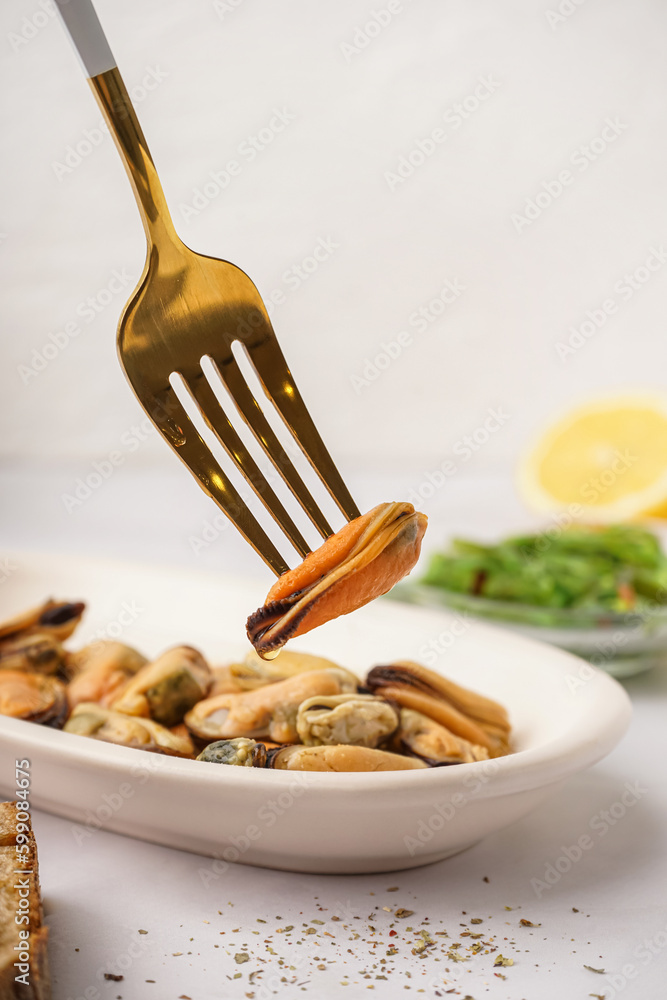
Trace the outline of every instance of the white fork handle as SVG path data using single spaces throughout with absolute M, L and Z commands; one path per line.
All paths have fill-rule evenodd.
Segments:
M 74 47 L 79 57 L 86 75 L 91 78 L 116 67 L 116 63 L 91 0 L 56 0 L 57 8 Z

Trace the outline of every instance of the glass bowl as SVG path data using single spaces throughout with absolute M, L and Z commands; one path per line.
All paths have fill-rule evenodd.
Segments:
M 667 606 L 655 604 L 636 612 L 615 613 L 604 609 L 575 609 L 552 608 L 497 600 L 445 590 L 431 585 L 406 583 L 397 585 L 389 595 L 390 599 L 432 608 L 444 608 L 463 615 L 505 626 L 522 635 L 548 643 L 578 655 L 616 678 L 629 677 L 667 662 Z

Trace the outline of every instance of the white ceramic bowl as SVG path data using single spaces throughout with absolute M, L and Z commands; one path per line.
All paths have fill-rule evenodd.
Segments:
M 151 755 L 0 716 L 0 791 L 9 798 L 14 786 L 14 759 L 30 759 L 32 805 L 71 819 L 74 850 L 100 827 L 214 858 L 202 864 L 201 878 L 215 880 L 231 861 L 296 871 L 328 873 L 386 872 L 430 863 L 455 853 L 519 819 L 545 799 L 564 779 L 603 758 L 621 738 L 630 720 L 630 702 L 618 682 L 565 652 L 504 631 L 439 612 L 379 601 L 294 643 L 294 647 L 326 655 L 363 675 L 370 666 L 400 658 L 419 659 L 453 679 L 502 702 L 509 709 L 517 752 L 497 760 L 427 770 L 370 774 L 295 773 L 231 767 Z M 242 653 L 244 617 L 260 603 L 266 587 L 215 576 L 80 559 L 16 555 L 11 595 L 12 611 L 36 603 L 49 594 L 65 599 L 87 599 L 91 608 L 77 645 L 105 629 L 153 656 L 176 641 L 198 645 L 213 662 Z M 119 626 L 123 606 L 133 608 L 134 620 Z

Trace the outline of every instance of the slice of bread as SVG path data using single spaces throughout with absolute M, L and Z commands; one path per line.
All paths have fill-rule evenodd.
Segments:
M 44 925 L 40 893 L 36 844 L 29 816 L 22 809 L 22 803 L 0 802 L 0 1000 L 50 1000 L 51 994 L 47 955 L 48 928 Z M 22 822 L 17 822 L 17 813 L 21 815 Z

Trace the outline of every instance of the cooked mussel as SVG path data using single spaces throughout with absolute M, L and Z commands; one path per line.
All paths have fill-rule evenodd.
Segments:
M 484 747 L 475 745 L 451 732 L 439 723 L 417 711 L 403 708 L 400 713 L 400 725 L 394 741 L 395 749 L 421 759 L 430 766 L 439 766 L 485 760 L 489 758 L 488 750 Z
M 55 727 L 59 727 L 67 716 L 68 707 L 64 683 L 54 677 L 24 671 L 1 670 L 0 675 L 0 714 Z
M 206 698 L 212 682 L 211 670 L 201 654 L 190 646 L 177 646 L 166 651 L 157 660 L 142 667 L 110 703 L 110 707 L 117 711 L 134 716 L 149 717 L 167 727 L 173 726 L 182 721 L 185 714 L 198 702 Z
M 122 669 L 132 674 L 136 673 L 138 669 L 149 662 L 147 657 L 133 647 L 115 640 L 100 639 L 92 642 L 73 652 L 68 652 L 66 668 L 67 675 L 72 678 L 91 668 L 96 667 L 101 663 L 112 659 Z
M 227 694 L 238 693 L 250 689 L 236 676 L 236 668 L 242 668 L 243 664 L 234 663 L 211 667 L 212 683 L 207 696 L 209 698 L 215 697 L 222 694 Z
M 249 767 L 264 767 L 266 763 L 266 748 L 264 744 L 248 738 L 236 738 L 214 742 L 205 747 L 203 751 L 198 755 L 197 760 L 220 764 Z
M 80 703 L 74 710 L 64 727 L 64 731 L 123 746 L 181 757 L 193 757 L 194 747 L 189 737 L 173 732 L 150 719 L 131 716 L 105 708 L 95 703 Z
M 342 694 L 331 696 L 316 696 L 308 699 L 299 706 L 296 721 L 296 728 L 301 742 L 308 746 L 343 744 L 374 748 L 387 741 L 398 727 L 399 719 L 396 709 L 382 699 L 371 695 L 357 694 Z
M 148 661 L 141 653 L 131 647 L 119 642 L 102 640 L 91 644 L 68 656 L 67 665 L 68 672 L 73 675 L 67 687 L 68 700 L 71 708 L 83 702 L 97 702 L 106 708 L 129 681 Z
M 66 654 L 58 640 L 49 634 L 31 633 L 19 633 L 8 638 L 0 643 L 0 669 L 17 670 L 23 670 L 45 674 L 54 674 L 64 669 L 66 661 Z
M 419 759 L 377 749 L 340 744 L 329 746 L 311 746 L 293 745 L 280 747 L 267 753 L 267 767 L 287 770 L 304 771 L 364 772 L 389 771 L 426 768 L 427 764 Z
M 404 661 L 388 665 L 374 667 L 368 675 L 364 685 L 371 691 L 403 707 L 417 711 L 439 723 L 451 732 L 473 744 L 485 747 L 493 757 L 508 752 L 510 727 L 506 711 L 500 704 L 458 685 L 412 661 Z
M 247 619 L 247 635 L 258 653 L 262 655 L 278 650 L 291 638 L 305 633 L 341 615 L 354 611 L 387 591 L 411 570 L 418 558 L 427 518 L 408 503 L 383 503 L 368 513 L 351 521 L 316 550 L 310 553 L 298 567 L 283 574 L 269 591 L 264 605 Z
M 278 744 L 297 741 L 296 718 L 299 705 L 307 699 L 316 696 L 339 694 L 356 690 L 357 681 L 347 670 L 337 669 L 312 671 L 241 693 L 225 694 L 199 702 L 185 717 L 185 722 L 189 729 L 198 739 L 211 740 L 230 738 L 239 736 L 256 737 L 267 736 Z
M 41 605 L 10 620 L 0 626 L 0 643 L 11 637 L 21 634 L 36 634 L 49 635 L 61 642 L 70 637 L 79 623 L 85 609 L 85 604 L 81 602 L 60 602 L 50 599 Z

